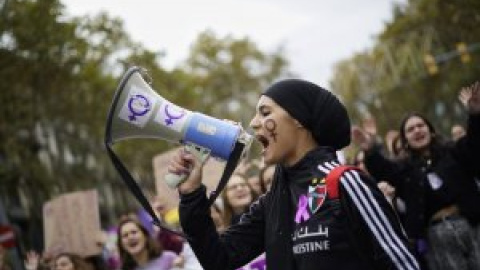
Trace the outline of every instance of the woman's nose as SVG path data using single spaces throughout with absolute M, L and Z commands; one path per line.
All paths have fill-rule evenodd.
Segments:
M 252 119 L 249 124 L 250 128 L 254 129 L 254 130 L 258 128 L 259 126 L 259 122 L 257 118 L 257 116 L 256 116 L 253 118 Z

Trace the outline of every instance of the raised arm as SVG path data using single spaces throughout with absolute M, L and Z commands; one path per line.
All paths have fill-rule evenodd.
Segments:
M 478 81 L 473 84 L 469 86 L 465 87 L 462 88 L 460 92 L 458 97 L 460 101 L 464 106 L 469 113 L 473 115 L 478 115 L 480 112 L 480 82 Z
M 456 158 L 459 159 L 461 164 L 467 165 L 468 169 L 471 170 L 478 175 L 480 175 L 480 82 L 476 82 L 470 86 L 462 88 L 459 94 L 458 98 L 465 108 L 469 115 L 468 119 L 467 132 L 465 136 L 457 141 L 454 149 Z
M 352 129 L 352 139 L 354 143 L 364 151 L 365 155 L 364 159 L 365 165 L 368 171 L 376 181 L 387 181 L 393 185 L 396 186 L 401 182 L 403 178 L 402 176 L 403 166 L 400 164 L 385 157 L 382 152 L 380 146 L 376 142 L 374 137 L 364 130 L 358 127 L 354 126 Z

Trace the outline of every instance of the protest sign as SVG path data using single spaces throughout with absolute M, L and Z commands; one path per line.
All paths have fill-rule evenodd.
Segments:
M 97 245 L 97 236 L 101 230 L 100 223 L 98 198 L 98 194 L 96 190 L 90 190 L 88 191 L 82 191 L 65 194 L 51 200 L 44 204 L 43 210 L 44 222 L 45 249 L 47 253 L 56 254 L 63 252 L 69 252 L 84 256 L 98 255 L 101 251 L 101 247 Z

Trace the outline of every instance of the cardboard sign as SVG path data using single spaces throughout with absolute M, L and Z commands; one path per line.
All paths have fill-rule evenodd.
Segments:
M 102 250 L 96 243 L 96 238 L 101 229 L 100 222 L 98 198 L 98 194 L 96 190 L 91 190 L 87 191 L 81 191 L 62 195 L 44 204 L 43 209 L 45 244 L 45 249 L 47 253 L 57 254 L 61 252 L 69 252 L 84 256 L 89 256 L 99 254 Z

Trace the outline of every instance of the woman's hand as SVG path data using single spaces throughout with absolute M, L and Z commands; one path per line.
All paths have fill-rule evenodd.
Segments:
M 174 267 L 178 268 L 183 269 L 185 264 L 185 259 L 183 254 L 178 255 L 174 260 L 173 263 L 173 267 Z
M 476 114 L 480 113 L 480 82 L 478 81 L 473 84 L 472 85 L 467 87 L 463 87 L 460 92 L 458 97 L 460 101 L 468 111 L 468 112 L 472 114 Z
M 385 197 L 391 200 L 392 199 L 395 197 L 395 191 L 396 191 L 394 187 L 389 184 L 389 183 L 384 181 L 380 181 L 377 185 L 380 190 L 381 190 Z
M 26 270 L 37 270 L 39 266 L 40 258 L 40 256 L 34 251 L 28 251 L 26 255 L 26 258 L 24 262 Z
M 197 189 L 201 186 L 203 163 L 199 160 L 191 153 L 182 148 L 174 155 L 168 166 L 168 172 L 179 175 L 187 175 L 187 179 L 177 187 L 180 194 L 187 194 Z
M 362 150 L 366 151 L 370 149 L 374 146 L 375 142 L 375 138 L 367 132 L 361 129 L 361 128 L 357 126 L 353 126 L 352 129 L 352 137 L 353 143 L 360 147 Z
M 374 118 L 370 116 L 362 121 L 362 129 L 370 135 L 374 137 L 377 136 L 377 126 L 375 118 Z
M 99 232 L 95 233 L 95 241 L 97 245 L 98 246 L 102 248 L 105 246 L 108 240 L 108 236 L 106 232 L 104 231 L 97 231 Z

